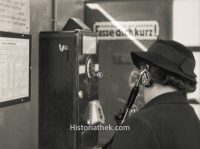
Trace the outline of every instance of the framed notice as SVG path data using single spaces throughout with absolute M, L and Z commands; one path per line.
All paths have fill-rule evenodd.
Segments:
M 30 63 L 30 54 L 31 36 L 29 35 L 20 34 L 12 33 L 0 32 L 0 107 L 11 105 L 28 101 L 30 100 L 30 72 L 31 68 Z

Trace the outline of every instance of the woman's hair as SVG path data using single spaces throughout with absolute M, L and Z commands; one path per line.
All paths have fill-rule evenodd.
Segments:
M 163 70 L 162 68 L 156 67 L 152 65 L 150 67 L 150 72 L 152 79 L 153 82 L 155 82 L 159 83 L 163 85 L 169 85 L 176 88 L 177 89 L 181 91 L 188 92 L 192 92 L 196 90 L 196 83 L 193 82 L 174 73 L 167 71 Z
M 154 82 L 164 85 L 168 85 L 173 87 L 181 91 L 186 92 L 192 92 L 196 90 L 196 83 L 189 80 L 188 79 L 171 72 L 167 71 L 163 69 L 153 65 L 148 62 L 145 62 L 146 64 L 150 65 L 150 69 L 149 69 L 151 76 L 152 82 Z M 142 63 L 144 64 L 145 63 L 143 62 L 139 64 L 143 64 Z

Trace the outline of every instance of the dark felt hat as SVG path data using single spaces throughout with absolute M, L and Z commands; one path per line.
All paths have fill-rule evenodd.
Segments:
M 139 66 L 139 62 L 143 60 L 147 61 L 158 67 L 159 67 L 165 70 L 173 73 L 184 78 L 186 78 L 192 81 L 192 82 L 196 83 L 196 76 L 194 72 L 195 62 L 195 60 L 192 51 L 181 44 L 175 41 L 171 40 L 164 40 L 158 39 L 160 40 L 155 41 L 149 48 L 147 52 L 139 51 L 131 52 L 131 56 L 134 63 L 138 68 Z

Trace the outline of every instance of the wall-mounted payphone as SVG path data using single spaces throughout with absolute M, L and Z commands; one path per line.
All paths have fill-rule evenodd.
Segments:
M 40 149 L 56 149 L 54 148 L 63 149 L 89 149 L 95 147 L 98 143 L 98 131 L 94 131 L 76 130 L 77 126 L 83 125 L 84 126 L 93 125 L 104 122 L 104 118 L 103 111 L 98 100 L 98 81 L 103 75 L 103 73 L 99 71 L 99 67 L 97 51 L 97 45 L 96 34 L 90 31 L 78 30 L 54 32 L 40 32 L 40 38 L 39 81 L 39 145 Z

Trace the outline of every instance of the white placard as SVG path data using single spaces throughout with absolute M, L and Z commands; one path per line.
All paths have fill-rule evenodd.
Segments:
M 26 33 L 26 34 L 30 33 L 30 0 L 1 0 L 0 3 L 0 30 L 2 31 L 18 33 Z
M 96 22 L 93 27 L 93 29 L 97 34 L 99 40 L 121 40 L 130 38 L 134 38 L 138 40 L 156 40 L 159 35 L 159 25 L 157 21 L 120 21 L 116 22 Z
M 96 37 L 94 36 L 83 36 L 83 44 L 82 42 L 83 46 L 83 54 L 96 54 L 97 45 L 96 41 Z
M 29 39 L 11 38 L 4 37 L 0 37 L 0 102 L 3 102 L 16 99 L 27 97 L 29 97 L 29 43 Z
M 86 66 L 84 65 L 80 65 L 79 68 L 79 74 L 85 74 L 86 72 Z

